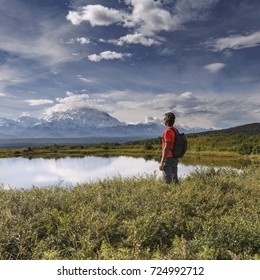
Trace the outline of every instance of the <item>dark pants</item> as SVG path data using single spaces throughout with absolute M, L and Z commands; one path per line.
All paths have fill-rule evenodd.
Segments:
M 177 183 L 177 184 L 179 183 L 178 176 L 178 160 L 179 159 L 170 157 L 166 159 L 163 172 L 163 175 L 166 183 L 169 184 L 173 182 Z

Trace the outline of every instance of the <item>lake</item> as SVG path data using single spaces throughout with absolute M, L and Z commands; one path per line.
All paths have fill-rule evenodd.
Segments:
M 73 158 L 69 157 L 57 159 L 49 159 L 37 158 L 31 159 L 16 157 L 18 158 L 0 158 L 0 183 L 5 189 L 12 188 L 31 188 L 32 186 L 45 187 L 56 185 L 67 187 L 80 183 L 87 182 L 94 182 L 100 179 L 111 178 L 119 175 L 124 178 L 134 176 L 146 176 L 146 174 L 154 174 L 158 177 L 162 176 L 162 172 L 158 170 L 159 164 L 157 160 L 146 160 L 143 158 L 137 158 L 124 156 L 114 157 L 103 157 L 87 156 L 80 158 Z M 194 165 L 186 165 L 179 163 L 179 177 L 184 177 L 197 167 Z

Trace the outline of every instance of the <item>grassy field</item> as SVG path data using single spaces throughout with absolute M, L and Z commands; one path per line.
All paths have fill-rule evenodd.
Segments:
M 260 177 L 259 168 L 252 167 L 239 172 L 230 170 L 216 169 L 198 170 L 182 181 L 180 185 L 166 185 L 160 180 L 153 177 L 123 179 L 118 177 L 93 183 L 79 185 L 69 188 L 52 187 L 48 188 L 34 188 L 27 190 L 5 190 L 0 188 L 0 259 L 152 259 L 260 259 L 260 192 L 259 183 Z

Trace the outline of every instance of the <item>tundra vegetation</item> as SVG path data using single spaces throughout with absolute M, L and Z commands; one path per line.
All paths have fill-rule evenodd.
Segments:
M 119 177 L 83 184 L 79 184 L 69 188 L 57 187 L 34 187 L 30 189 L 5 189 L 0 186 L 0 259 L 133 259 L 260 259 L 260 188 L 259 156 L 260 136 L 226 135 L 189 135 L 189 149 L 183 161 L 190 157 L 216 158 L 223 160 L 228 157 L 236 161 L 240 158 L 250 160 L 248 166 L 238 170 L 219 168 L 198 169 L 187 177 L 178 185 L 167 185 L 155 176 L 124 178 Z M 128 143 L 104 143 L 100 144 L 67 146 L 55 145 L 44 147 L 30 147 L 18 149 L 0 149 L 1 157 L 19 156 L 34 157 L 51 157 L 101 155 L 127 155 L 160 157 L 160 138 Z
M 161 156 L 161 137 L 157 138 L 123 143 L 110 143 L 108 142 L 96 144 L 80 145 L 63 145 L 55 144 L 47 146 L 43 146 L 37 147 L 33 146 L 22 148 L 4 148 L 0 149 L 0 157 L 15 157 L 19 156 L 28 157 L 54 157 L 75 156 L 98 155 L 107 156 L 116 155 L 114 156 L 122 155 L 149 156 L 157 158 Z M 210 135 L 191 134 L 187 136 L 188 140 L 188 150 L 186 156 L 193 156 L 231 158 L 240 158 L 256 160 L 260 160 L 260 134 L 254 135 L 245 135 L 241 134 L 229 135 L 222 134 L 218 135 Z
M 186 178 L 178 185 L 167 185 L 161 180 L 151 176 L 141 178 L 135 177 L 124 179 L 117 177 L 92 183 L 82 184 L 69 188 L 63 188 L 55 186 L 46 188 L 18 189 L 0 190 L 0 259 L 128 259 L 132 260 L 141 259 L 260 259 L 260 195 L 259 180 L 260 174 L 257 166 L 237 172 L 231 169 L 222 169 L 210 168 L 206 170 L 197 170 Z

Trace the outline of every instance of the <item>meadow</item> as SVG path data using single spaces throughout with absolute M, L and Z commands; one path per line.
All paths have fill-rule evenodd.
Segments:
M 148 259 L 260 259 L 260 207 L 259 168 L 251 167 L 239 172 L 229 169 L 217 169 L 197 170 L 181 181 L 180 185 L 168 185 L 153 176 L 124 179 L 117 177 L 113 179 L 78 185 L 71 188 L 63 188 L 55 186 L 47 188 L 35 188 L 24 190 L 13 189 L 5 190 L 0 188 L 0 259 L 45 259 L 49 260 L 58 259 L 127 259 L 131 260 Z

